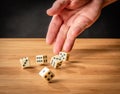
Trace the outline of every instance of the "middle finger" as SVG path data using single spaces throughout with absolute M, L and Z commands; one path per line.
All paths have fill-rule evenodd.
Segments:
M 69 26 L 65 24 L 62 24 L 62 25 L 56 38 L 56 39 L 53 50 L 54 53 L 57 54 L 62 50 L 64 43 L 67 35 L 68 29 L 69 31 Z

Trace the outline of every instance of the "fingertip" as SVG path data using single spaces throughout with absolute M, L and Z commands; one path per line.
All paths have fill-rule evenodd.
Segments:
M 65 44 L 64 48 L 63 46 L 63 51 L 68 52 L 72 51 L 71 50 L 71 47 L 69 47 Z
M 60 51 L 55 49 L 53 49 L 53 53 L 56 55 L 58 55 Z
M 69 51 L 70 53 L 71 49 L 65 48 L 63 50 L 68 53 Z
M 49 37 L 47 33 L 46 40 L 46 44 L 51 45 L 52 45 L 54 41 L 51 37 L 50 35 Z
M 50 41 L 46 39 L 46 44 L 51 45 L 52 44 L 51 41 Z
M 56 0 L 52 6 L 52 7 L 47 10 L 46 13 L 50 16 L 52 16 L 56 14 L 59 14 L 61 11 L 62 10 L 70 3 L 70 0 Z
M 52 16 L 55 14 L 51 9 L 49 9 L 46 11 L 47 15 Z
M 75 38 L 69 37 L 71 38 L 67 38 L 64 44 L 63 49 L 65 52 L 70 52 L 72 50 L 75 40 Z
M 54 43 L 53 50 L 54 55 L 55 54 L 59 54 L 59 53 L 62 49 L 62 47 L 57 43 L 58 44 Z

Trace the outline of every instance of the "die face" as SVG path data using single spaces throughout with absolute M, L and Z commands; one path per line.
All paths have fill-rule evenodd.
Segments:
M 50 61 L 50 64 L 53 65 L 54 61 L 55 58 L 53 56 Z
M 57 68 L 58 68 L 62 65 L 62 61 L 56 61 L 55 65 L 52 67 Z
M 61 57 L 58 55 L 56 55 L 55 57 L 55 61 L 56 60 L 62 61 Z
M 44 77 L 49 83 L 51 81 L 54 76 L 54 74 L 50 71 L 48 72 L 44 75 Z
M 45 55 L 42 57 L 45 59 L 47 59 L 47 56 Z
M 59 55 L 55 55 L 57 56 L 53 56 L 51 59 L 50 64 L 55 68 L 57 68 L 61 66 L 62 65 L 62 61 Z
M 51 62 L 53 59 L 54 61 L 57 60 L 62 61 L 61 57 L 58 55 L 54 56 L 51 58 Z
M 45 67 L 39 72 L 41 73 L 39 73 L 41 77 L 42 77 L 49 82 L 50 82 L 55 75 L 54 76 L 54 72 L 53 74 L 47 67 Z
M 63 61 L 68 61 L 69 59 L 69 54 L 68 54 L 64 52 L 60 52 L 59 55 Z
M 45 55 L 37 55 L 36 58 L 36 62 L 40 64 L 48 63 L 47 62 L 47 56 Z
M 61 59 L 57 54 L 55 57 L 54 55 L 51 59 L 50 64 L 55 68 L 57 68 L 61 66 L 62 64 L 62 60 Z
M 28 57 L 24 57 L 20 59 L 20 60 L 21 65 L 23 68 L 30 67 L 30 65 Z
M 44 77 L 44 75 L 50 71 L 47 67 L 44 67 L 40 72 L 39 74 L 43 77 Z
M 53 58 L 50 63 L 52 66 L 55 66 L 55 60 Z

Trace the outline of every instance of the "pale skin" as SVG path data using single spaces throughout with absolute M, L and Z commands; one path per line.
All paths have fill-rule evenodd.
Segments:
M 102 8 L 113 2 L 117 1 L 115 0 L 56 0 L 50 9 L 47 10 L 47 14 L 50 16 L 53 16 L 49 26 L 48 31 L 46 38 L 46 42 L 49 44 L 53 44 L 53 51 L 56 55 L 57 54 L 61 51 L 70 52 L 72 50 L 76 37 L 80 34 L 86 29 L 89 27 L 99 18 Z

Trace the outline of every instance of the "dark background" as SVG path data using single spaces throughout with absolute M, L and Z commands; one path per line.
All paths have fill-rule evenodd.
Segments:
M 49 23 L 51 19 L 51 17 L 47 16 L 46 11 L 49 7 L 53 4 L 54 0 L 15 0 L 2 0 L 2 2 L 0 2 L 0 38 L 38 38 L 42 38 L 46 36 L 47 31 Z M 120 36 L 120 0 L 118 0 L 118 1 L 108 6 L 103 9 L 100 17 L 91 27 L 86 30 L 79 36 L 77 37 L 92 38 L 119 38 Z

